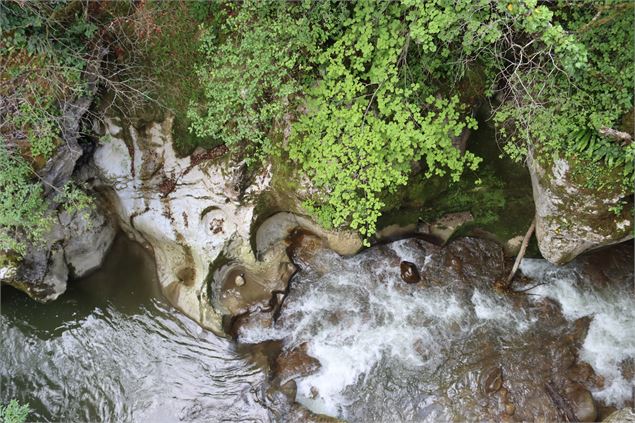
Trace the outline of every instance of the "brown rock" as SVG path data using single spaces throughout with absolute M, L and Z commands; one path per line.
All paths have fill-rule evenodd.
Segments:
M 569 379 L 575 382 L 582 383 L 586 382 L 595 374 L 592 368 L 587 362 L 581 362 L 574 365 L 567 371 L 567 375 Z
M 511 403 L 506 403 L 505 406 L 505 413 L 510 416 L 514 414 L 516 409 L 515 405 Z
M 307 354 L 308 347 L 308 343 L 304 343 L 299 346 L 278 356 L 273 369 L 275 377 L 279 378 L 280 385 L 284 385 L 288 381 L 301 376 L 306 376 L 317 371 L 320 367 L 320 362 L 316 359 Z
M 499 368 L 494 368 L 489 371 L 484 377 L 481 385 L 484 392 L 488 394 L 494 393 L 498 391 L 502 388 L 503 379 L 502 378 L 502 370 Z
M 593 422 L 597 420 L 597 410 L 591 394 L 585 387 L 577 383 L 572 383 L 566 387 L 566 395 L 572 407 L 572 409 L 578 421 L 583 422 Z
M 412 284 L 420 282 L 421 279 L 418 271 L 416 265 L 410 262 L 406 261 L 402 261 L 400 265 L 401 274 L 401 278 L 407 283 Z

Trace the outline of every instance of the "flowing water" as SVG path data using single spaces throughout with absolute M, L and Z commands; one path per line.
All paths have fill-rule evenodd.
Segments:
M 589 363 L 605 380 L 603 387 L 595 390 L 596 397 L 611 405 L 622 406 L 629 400 L 635 379 L 633 374 L 623 376 L 619 369 L 635 357 L 635 300 L 633 296 L 632 254 L 623 272 L 600 288 L 591 285 L 587 275 L 574 265 L 559 269 L 541 260 L 525 260 L 522 270 L 544 284 L 529 291 L 536 295 L 502 296 L 491 289 L 492 282 L 502 264 L 491 248 L 476 241 L 459 241 L 453 251 L 444 251 L 409 239 L 374 248 L 351 258 L 342 258 L 327 250 L 320 250 L 301 265 L 277 325 L 246 324 L 240 329 L 241 342 L 255 343 L 268 339 L 282 339 L 288 351 L 306 343 L 308 354 L 321 362 L 320 370 L 297 380 L 297 399 L 314 411 L 354 421 L 471 421 L 498 420 L 506 410 L 521 420 L 558 419 L 551 401 L 545 392 L 545 384 L 573 386 L 565 376 L 575 361 L 576 334 L 582 344 L 580 358 Z M 402 259 L 416 264 L 425 280 L 419 285 L 407 285 L 401 280 L 399 263 Z M 594 316 L 586 335 L 579 328 L 582 316 Z M 560 306 L 547 301 L 546 297 L 556 300 Z
M 68 292 L 52 304 L 37 304 L 11 288 L 3 288 L 0 351 L 1 403 L 14 398 L 32 407 L 31 420 L 60 421 L 270 421 L 280 414 L 271 410 L 268 375 L 242 352 L 263 341 L 282 340 L 287 351 L 306 343 L 308 354 L 321 362 L 318 371 L 297 378 L 297 400 L 313 411 L 356 421 L 389 421 L 504 420 L 501 415 L 521 420 L 556 420 L 553 405 L 544 388 L 547 383 L 561 390 L 571 385 L 569 371 L 582 361 L 590 363 L 601 382 L 585 384 L 604 405 L 632 405 L 632 387 L 635 382 L 635 302 L 633 295 L 632 254 L 623 248 L 595 261 L 583 260 L 559 269 L 540 260 L 524 260 L 521 270 L 531 278 L 529 295 L 502 295 L 491 290 L 492 282 L 504 269 L 500 250 L 492 243 L 471 239 L 458 240 L 444 249 L 412 239 L 372 248 L 352 258 L 343 258 L 324 248 L 293 257 L 301 270 L 294 278 L 277 323 L 268 325 L 263 318 L 245 322 L 239 329 L 240 350 L 231 342 L 208 333 L 165 303 L 158 291 L 151 259 L 141 247 L 119 237 L 103 268 L 88 278 L 70 284 Z M 399 273 L 403 259 L 417 265 L 423 281 L 415 285 L 404 284 Z
M 260 391 L 264 381 L 263 374 L 234 351 L 233 344 L 206 331 L 168 305 L 159 293 L 152 262 L 147 253 L 139 246 L 119 236 L 103 268 L 93 275 L 70 284 L 68 292 L 51 304 L 37 304 L 11 288 L 3 287 L 1 323 L 3 330 L 0 346 L 0 375 L 1 379 L 0 404 L 15 398 L 34 409 L 29 421 L 125 421 L 148 422 L 203 421 L 269 421 L 268 412 L 260 403 Z

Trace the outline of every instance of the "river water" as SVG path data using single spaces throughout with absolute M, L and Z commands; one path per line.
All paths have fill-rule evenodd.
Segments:
M 1 404 L 14 398 L 34 409 L 28 421 L 110 421 L 114 422 L 237 421 L 269 421 L 268 412 L 260 403 L 260 394 L 264 381 L 263 373 L 236 353 L 231 342 L 213 335 L 169 306 L 159 293 L 152 261 L 148 253 L 121 235 L 117 240 L 103 267 L 91 276 L 69 284 L 69 290 L 57 300 L 49 304 L 38 304 L 11 288 L 2 287 L 2 305 L 0 321 L 3 329 L 0 350 Z
M 548 383 L 561 390 L 585 386 L 604 406 L 632 405 L 632 387 L 635 382 L 635 300 L 633 296 L 632 245 L 558 269 L 542 260 L 524 260 L 522 270 L 529 278 L 523 288 L 541 284 L 518 296 L 500 295 L 491 289 L 493 279 L 503 267 L 502 256 L 492 243 L 471 239 L 458 240 L 445 249 L 411 239 L 376 247 L 348 259 L 322 248 L 294 258 L 301 270 L 294 278 L 279 319 L 272 324 L 246 322 L 239 330 L 240 352 L 233 342 L 212 335 L 168 305 L 160 295 L 151 258 L 141 247 L 119 236 L 103 268 L 91 276 L 70 284 L 68 292 L 51 304 L 37 304 L 11 288 L 2 288 L 1 403 L 14 398 L 32 407 L 31 421 L 270 421 L 276 418 L 267 399 L 268 375 L 245 352 L 245 345 L 280 339 L 287 351 L 305 343 L 309 354 L 320 361 L 320 370 L 296 378 L 298 401 L 315 412 L 357 421 L 536 420 L 556 420 L 553 405 L 544 388 Z M 409 286 L 400 279 L 399 264 L 404 259 L 418 266 L 423 282 Z M 592 365 L 596 382 L 581 381 L 569 373 L 583 362 Z
M 490 289 L 495 278 L 503 272 L 502 258 L 496 246 L 481 240 L 462 238 L 443 250 L 425 242 L 408 239 L 370 249 L 354 257 L 344 258 L 323 248 L 298 261 L 300 266 L 278 321 L 274 325 L 246 324 L 241 328 L 240 341 L 254 343 L 269 339 L 281 339 L 288 351 L 305 344 L 309 355 L 320 360 L 319 371 L 297 378 L 297 400 L 313 411 L 353 421 L 498 421 L 512 418 L 524 421 L 562 419 L 545 391 L 546 384 L 572 396 L 572 402 L 584 403 L 586 387 L 607 406 L 630 406 L 635 378 L 631 368 L 635 357 L 635 298 L 633 294 L 633 258 L 626 246 L 605 254 L 595 263 L 582 259 L 561 269 L 536 258 L 523 261 L 522 269 L 529 278 L 525 294 L 502 294 Z M 403 259 L 416 265 L 424 280 L 412 286 L 401 280 L 399 264 Z M 577 369 L 584 369 L 582 362 L 591 364 L 602 384 L 581 379 Z

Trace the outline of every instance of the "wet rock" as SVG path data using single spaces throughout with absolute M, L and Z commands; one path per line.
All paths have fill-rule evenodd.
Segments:
M 478 238 L 465 237 L 452 241 L 440 252 L 439 261 L 433 260 L 430 266 L 426 269 L 427 273 L 433 273 L 442 280 L 449 278 L 458 278 L 468 284 L 477 285 L 483 283 L 489 285 L 500 275 L 504 272 L 504 256 L 501 246 L 494 241 Z
M 245 285 L 245 281 L 244 274 L 240 274 L 236 276 L 234 282 L 236 286 L 241 287 L 244 285 Z
M 592 377 L 583 363 L 576 363 L 579 342 L 584 340 L 589 319 L 581 319 L 574 324 L 563 316 L 561 307 L 553 300 L 539 302 L 535 296 L 506 294 L 490 295 L 494 278 L 504 267 L 504 257 L 501 246 L 490 240 L 466 237 L 456 239 L 442 247 L 414 238 L 374 246 L 353 257 L 342 257 L 319 247 L 311 252 L 308 265 L 300 269 L 288 291 L 281 317 L 269 330 L 283 334 L 293 333 L 294 342 L 320 342 L 349 360 L 349 346 L 362 344 L 368 349 L 388 338 L 384 348 L 391 350 L 368 368 L 356 382 L 340 391 L 352 399 L 351 403 L 341 405 L 341 413 L 352 421 L 421 421 L 424 415 L 427 421 L 564 421 L 566 408 L 570 421 L 593 418 L 593 405 L 586 387 L 592 386 Z M 426 280 L 434 278 L 434 283 L 414 287 L 401 282 L 402 261 L 414 266 Z M 317 380 L 314 392 L 303 389 L 301 395 L 321 401 L 330 399 L 323 383 Z M 423 365 L 412 371 L 408 365 L 403 366 L 393 357 L 405 351 Z M 314 272 L 315 262 L 319 262 L 324 271 Z M 546 391 L 546 384 L 552 387 L 553 399 Z M 332 368 L 325 366 L 319 372 L 332 372 Z M 632 275 L 632 269 L 622 266 L 627 275 Z M 359 332 L 370 332 L 372 339 L 368 339 Z M 566 392 L 567 384 L 579 387 Z M 335 370 L 334 381 L 341 383 Z M 570 382 L 570 378 L 587 382 Z
M 516 408 L 514 404 L 510 403 L 506 403 L 505 406 L 505 413 L 508 415 L 514 415 Z
M 327 230 L 306 217 L 286 212 L 280 212 L 266 219 L 258 228 L 256 232 L 256 248 L 258 256 L 262 256 L 268 249 L 287 238 L 294 230 L 301 229 L 313 234 L 323 240 L 327 247 L 341 255 L 350 255 L 354 254 L 360 250 L 362 246 L 362 242 L 358 233 L 349 231 L 335 231 Z
M 588 363 L 584 362 L 574 364 L 568 371 L 567 374 L 568 378 L 574 382 L 580 383 L 582 384 L 590 380 L 595 374 L 592 367 Z
M 601 247 L 624 241 L 632 238 L 633 218 L 632 205 L 627 206 L 619 216 L 610 209 L 619 204 L 623 197 L 618 180 L 606 188 L 591 190 L 584 186 L 584 181 L 577 180 L 571 172 L 576 163 L 560 158 L 554 159 L 547 169 L 540 164 L 535 152 L 529 152 L 528 159 L 536 211 L 536 235 L 541 253 L 545 259 L 555 264 L 565 264 L 584 252 Z
M 289 380 L 281 386 L 280 386 L 279 390 L 291 400 L 294 402 L 297 394 L 297 385 L 295 381 L 296 380 Z
M 445 242 L 446 242 L 464 225 L 474 220 L 474 219 L 470 212 L 461 212 L 457 213 L 451 213 L 444 216 L 439 219 L 438 220 L 427 225 L 423 225 L 418 228 L 418 232 L 432 235 Z
M 491 394 L 499 391 L 502 387 L 503 381 L 502 374 L 502 370 L 499 368 L 495 368 L 484 374 L 484 377 L 481 383 L 481 387 L 483 391 L 487 394 Z
M 624 408 L 611 413 L 608 417 L 603 420 L 604 423 L 635 423 L 635 411 L 631 408 Z
M 565 391 L 573 412 L 579 422 L 592 422 L 596 421 L 597 413 L 596 407 L 591 393 L 583 386 L 577 383 L 572 383 L 566 387 Z
M 377 231 L 375 237 L 379 240 L 391 240 L 400 238 L 413 233 L 416 231 L 417 227 L 415 224 L 410 224 L 403 226 L 397 224 L 393 224 L 382 228 L 381 230 Z
M 414 284 L 420 282 L 421 278 L 419 273 L 415 264 L 407 261 L 402 261 L 400 264 L 400 268 L 401 276 L 402 280 L 409 284 Z
M 307 351 L 308 347 L 308 343 L 304 343 L 289 351 L 286 351 L 279 355 L 273 368 L 274 376 L 279 379 L 279 382 L 282 386 L 290 380 L 300 377 L 306 376 L 315 372 L 320 368 L 320 364 L 318 360 L 310 356 Z

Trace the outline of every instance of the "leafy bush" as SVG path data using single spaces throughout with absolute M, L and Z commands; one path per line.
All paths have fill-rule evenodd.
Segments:
M 592 168 L 598 162 L 603 162 L 605 175 L 617 170 L 621 175 L 620 183 L 624 192 L 631 192 L 635 177 L 633 165 L 635 153 L 632 143 L 623 143 L 602 134 L 606 129 L 620 129 L 633 136 L 633 128 L 621 128 L 622 117 L 633 113 L 633 98 L 635 65 L 632 58 L 635 54 L 634 3 L 617 1 L 604 4 L 593 2 L 582 2 L 576 7 L 569 7 L 564 3 L 558 3 L 551 13 L 553 23 L 542 38 L 550 38 L 549 31 L 554 27 L 560 28 L 567 34 L 568 42 L 554 36 L 556 47 L 542 51 L 535 64 L 522 66 L 510 82 L 514 95 L 502 104 L 495 115 L 501 137 L 506 142 L 505 149 L 513 158 L 522 159 L 530 146 L 539 152 L 539 156 L 548 160 L 555 155 L 580 160 L 579 164 L 587 168 L 586 172 L 589 176 L 596 173 Z M 567 60 L 574 65 L 566 66 Z M 557 67 L 560 61 L 562 69 Z
M 450 173 L 457 181 L 465 166 L 475 168 L 480 160 L 470 153 L 463 154 L 452 145 L 452 136 L 458 136 L 465 127 L 475 127 L 475 120 L 461 115 L 462 108 L 457 98 L 434 98 L 432 89 L 417 82 L 409 81 L 404 66 L 408 51 L 407 31 L 403 24 L 403 8 L 396 3 L 359 2 L 356 7 L 343 35 L 324 51 L 317 61 L 324 73 L 318 84 L 308 90 L 307 111 L 294 126 L 289 145 L 289 156 L 299 163 L 321 193 L 306 205 L 324 224 L 337 227 L 347 223 L 366 237 L 374 234 L 376 221 L 385 205 L 379 198 L 384 191 L 391 192 L 407 182 L 413 163 L 422 159 L 426 166 L 426 175 Z
M 0 405 L 0 423 L 24 423 L 26 420 L 30 411 L 28 404 L 20 405 L 18 401 L 12 400 L 5 406 Z
M 4 144 L 4 140 L 0 137 L 0 188 L 0 238 L 0 250 L 13 250 L 22 255 L 27 247 L 25 241 L 37 242 L 50 227 L 51 221 L 47 214 L 47 206 L 43 196 L 43 189 L 41 183 L 32 181 L 32 170 L 26 162 L 18 156 L 10 155 Z
M 204 89 L 205 104 L 201 107 L 194 102 L 188 114 L 192 122 L 192 129 L 198 137 L 211 137 L 231 147 L 244 147 L 250 160 L 260 159 L 273 152 L 271 129 L 282 124 L 285 112 L 296 95 L 301 92 L 302 86 L 296 78 L 298 72 L 309 68 L 305 50 L 312 47 L 310 31 L 306 18 L 292 13 L 299 8 L 285 2 L 255 2 L 247 1 L 241 4 L 228 4 L 228 18 L 220 28 L 212 27 L 207 29 L 201 39 L 201 50 L 205 56 L 204 63 L 196 69 Z
M 0 96 L 2 100 L 0 111 L 0 250 L 12 250 L 19 255 L 23 255 L 29 242 L 37 244 L 50 227 L 51 219 L 38 173 L 60 144 L 62 117 L 60 108 L 65 103 L 87 92 L 81 76 L 87 63 L 88 45 L 97 28 L 86 16 L 84 6 L 78 2 L 62 2 L 54 3 L 40 2 L 26 3 L 9 1 L 0 3 L 0 25 L 3 41 L 0 45 Z M 64 202 L 66 207 L 73 210 L 90 206 L 90 198 L 75 185 L 62 187 L 48 187 L 58 193 L 57 200 Z

